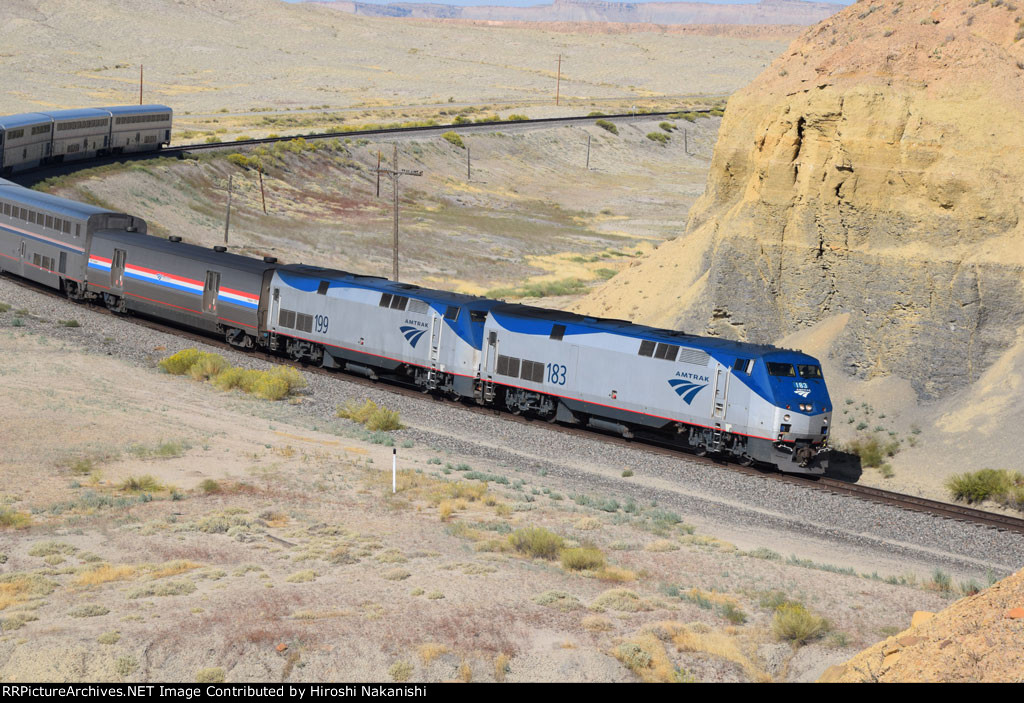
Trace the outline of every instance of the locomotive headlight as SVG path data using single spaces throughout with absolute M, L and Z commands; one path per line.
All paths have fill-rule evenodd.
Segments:
M 829 421 L 828 417 L 824 417 L 826 418 L 823 418 L 823 423 L 824 425 L 828 425 Z
M 785 416 L 784 414 L 783 420 L 787 422 L 790 421 L 790 416 L 791 415 L 787 414 Z

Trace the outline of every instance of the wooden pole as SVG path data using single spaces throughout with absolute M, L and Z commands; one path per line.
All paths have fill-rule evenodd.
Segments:
M 225 245 L 228 242 L 230 223 L 233 182 L 233 176 L 229 175 L 227 208 L 224 238 Z
M 558 70 L 556 84 L 556 106 L 558 106 L 560 98 L 560 74 L 561 56 L 559 53 L 558 58 Z
M 471 181 L 471 162 L 470 149 L 467 145 L 466 149 L 467 153 L 467 181 Z
M 261 193 L 262 204 L 264 213 L 266 216 L 267 212 L 265 194 L 263 176 L 261 163 L 258 167 L 259 176 Z
M 139 105 L 141 106 L 143 103 L 143 84 L 144 66 L 140 63 L 140 75 L 139 98 Z
M 381 153 L 379 149 L 378 151 L 377 179 L 376 188 L 376 197 L 379 198 L 380 196 L 380 185 L 381 163 Z
M 587 152 L 586 163 L 586 169 L 589 170 L 590 155 L 591 147 L 591 136 L 588 132 Z
M 394 145 L 393 158 L 393 166 L 395 174 L 393 177 L 393 271 L 392 281 L 399 281 L 399 268 L 398 253 L 399 231 L 398 192 L 398 152 L 397 141 Z

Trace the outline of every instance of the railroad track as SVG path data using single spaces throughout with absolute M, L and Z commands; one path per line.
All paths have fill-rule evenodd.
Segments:
M 1002 531 L 1024 534 L 1024 519 L 885 490 L 829 477 L 809 477 L 744 466 L 712 457 L 701 457 L 683 449 L 650 439 L 632 440 L 594 430 L 551 423 L 545 420 L 516 415 L 493 408 L 479 406 L 431 394 L 425 394 L 418 388 L 395 383 L 382 383 L 360 376 L 308 365 L 263 351 L 247 351 L 246 355 L 271 363 L 286 365 L 308 372 L 335 378 L 341 377 L 349 383 L 414 398 L 425 399 L 475 413 L 565 434 L 573 435 L 650 453 L 675 457 L 684 456 L 689 460 L 730 470 L 766 480 L 777 480 L 811 489 L 896 507 L 901 509 L 974 524 Z M 145 317 L 116 314 L 99 305 L 84 303 L 89 310 L 121 319 L 157 331 L 181 337 L 223 350 L 240 351 L 226 342 L 192 330 Z M 22 287 L 66 302 L 70 302 L 57 291 L 3 272 L 0 277 Z
M 292 141 L 299 138 L 309 141 L 344 138 L 356 138 L 438 134 L 449 131 L 463 132 L 486 131 L 503 127 L 556 126 L 560 124 L 579 124 L 591 122 L 597 119 L 622 120 L 637 120 L 668 117 L 681 111 L 705 114 L 711 112 L 711 108 L 682 108 L 672 111 L 644 113 L 628 113 L 593 116 L 562 117 L 512 121 L 508 120 L 490 122 L 361 130 L 234 141 L 171 146 L 158 151 L 105 156 L 96 158 L 83 163 L 54 164 L 11 175 L 7 179 L 28 188 L 50 177 L 71 173 L 81 168 L 89 168 L 122 162 L 151 160 L 155 158 L 170 157 L 180 158 L 189 153 L 198 151 L 227 150 Z

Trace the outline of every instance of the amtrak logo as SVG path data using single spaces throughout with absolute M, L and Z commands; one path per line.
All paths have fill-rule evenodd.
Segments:
M 426 330 L 407 325 L 400 327 L 400 330 L 412 347 L 415 348 L 418 342 L 425 333 Z
M 810 395 L 811 391 L 810 389 L 795 389 L 795 393 L 801 397 L 806 398 Z
M 668 382 L 675 392 L 689 405 L 700 391 L 707 387 L 708 383 L 699 384 L 689 380 L 679 378 L 675 378 L 668 381 Z

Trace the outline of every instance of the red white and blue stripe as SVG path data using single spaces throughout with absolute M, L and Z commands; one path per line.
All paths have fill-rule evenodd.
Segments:
M 126 265 L 124 275 L 129 278 L 181 292 L 201 296 L 204 292 L 204 283 L 200 281 L 135 265 Z M 218 291 L 218 300 L 254 310 L 258 309 L 259 301 L 258 295 L 224 287 L 220 287 Z M 89 261 L 89 268 L 105 272 L 110 272 L 112 264 L 111 259 L 91 254 Z

